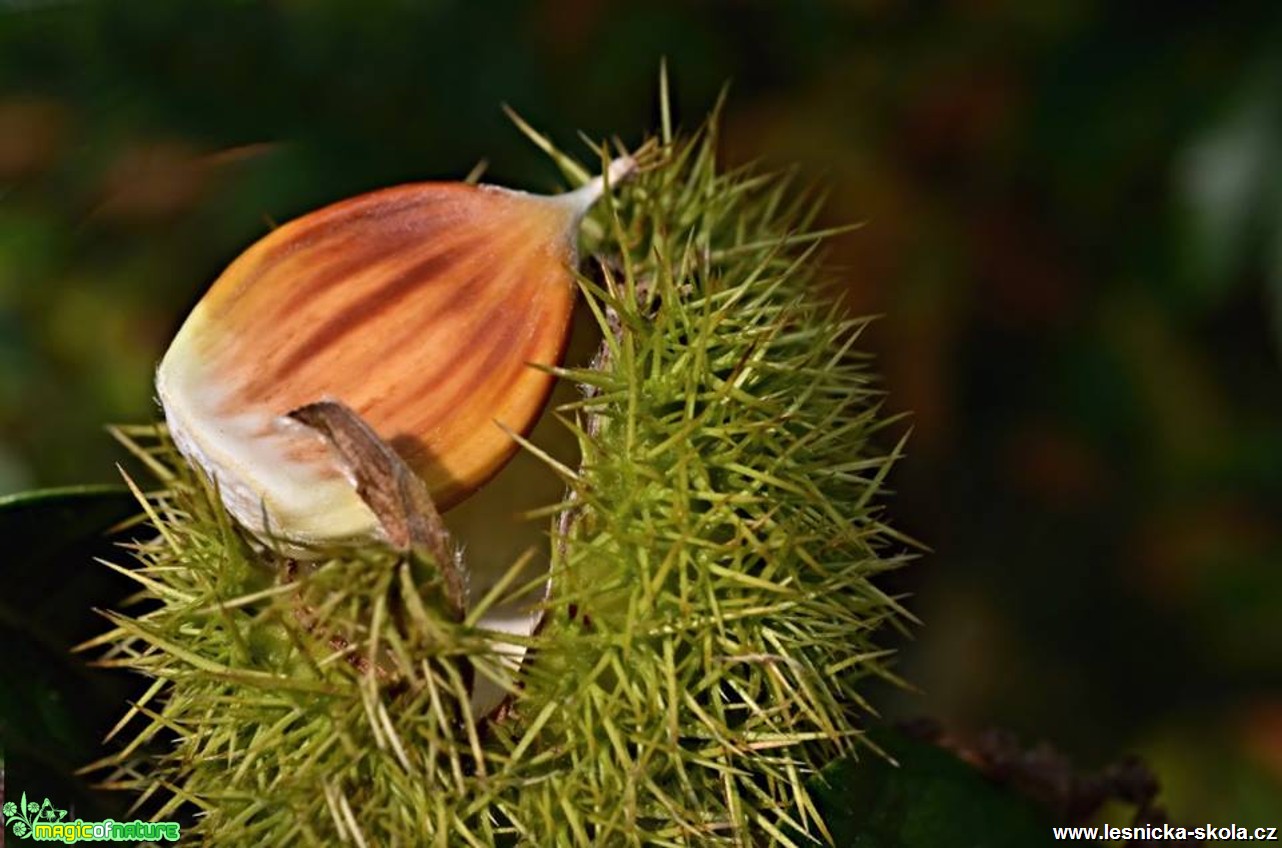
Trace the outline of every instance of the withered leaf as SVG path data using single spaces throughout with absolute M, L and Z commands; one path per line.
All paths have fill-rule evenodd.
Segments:
M 431 560 L 442 574 L 445 598 L 457 620 L 464 616 L 466 589 L 460 565 L 453 551 L 448 532 L 424 482 L 408 467 L 404 461 L 356 412 L 337 400 L 326 399 L 291 410 L 286 416 L 318 433 L 329 445 L 355 481 L 357 493 L 378 519 L 389 542 L 398 550 L 414 553 Z

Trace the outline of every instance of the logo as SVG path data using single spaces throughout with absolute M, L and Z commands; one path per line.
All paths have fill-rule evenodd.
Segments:
M 24 791 L 19 802 L 7 801 L 3 806 L 4 823 L 15 836 L 42 842 L 59 842 L 65 844 L 80 842 L 136 841 L 140 840 L 176 842 L 180 837 L 180 824 L 171 821 L 159 822 L 118 822 L 109 819 L 101 821 L 65 821 L 68 810 L 58 808 L 47 798 L 41 803 L 29 801 Z

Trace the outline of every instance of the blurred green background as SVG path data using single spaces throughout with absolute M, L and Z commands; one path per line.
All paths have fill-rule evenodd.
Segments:
M 828 222 L 868 221 L 833 247 L 830 262 L 853 308 L 886 315 L 866 339 L 884 369 L 892 409 L 913 411 L 911 453 L 894 474 L 893 520 L 935 550 L 889 582 L 927 623 L 902 649 L 901 670 L 923 693 L 875 693 L 888 716 L 934 715 L 955 728 L 1008 727 L 1029 743 L 1048 739 L 1090 769 L 1135 750 L 1156 766 L 1176 821 L 1282 823 L 1282 141 L 1282 7 L 1275 3 L 943 2 L 416 2 L 60 2 L 0 0 L 0 493 L 59 483 L 111 481 L 119 455 L 100 425 L 152 417 L 151 372 L 181 318 L 223 266 L 269 226 L 344 195 L 407 180 L 462 176 L 485 157 L 490 181 L 547 191 L 555 173 L 499 111 L 504 101 L 573 149 L 577 131 L 634 142 L 655 123 L 657 65 L 668 56 L 680 121 L 694 126 L 730 79 L 725 146 L 731 160 L 792 164 L 831 190 Z

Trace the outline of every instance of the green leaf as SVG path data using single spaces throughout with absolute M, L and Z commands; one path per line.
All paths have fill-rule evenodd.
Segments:
M 37 565 L 51 561 L 69 548 L 87 539 L 99 540 L 106 529 L 140 511 L 138 504 L 123 485 L 84 485 L 40 490 L 0 496 L 0 533 L 4 534 L 6 545 L 15 556 L 6 559 L 5 568 L 10 567 L 19 556 L 30 564 Z
M 869 736 L 897 765 L 868 752 L 857 761 L 852 758 L 832 762 L 812 783 L 812 792 L 836 843 L 844 848 L 1033 848 L 1054 845 L 1051 819 L 1030 800 L 992 781 L 951 753 L 936 746 L 881 729 Z
M 69 649 L 103 627 L 93 609 L 113 605 L 133 589 L 125 578 L 95 562 L 95 557 L 122 559 L 122 553 L 108 531 L 141 510 L 124 487 L 88 486 L 31 492 L 0 498 L 0 538 L 5 539 L 5 556 L 0 559 L 0 640 L 4 645 L 4 674 L 0 676 L 0 749 L 4 749 L 7 784 L 38 797 L 47 796 L 61 806 L 75 805 L 81 812 L 111 810 L 73 772 L 95 757 L 100 739 L 137 684 L 120 675 L 89 668 Z
M 0 596 L 0 621 L 24 623 L 46 638 L 79 641 L 95 631 L 99 624 L 85 613 L 104 599 L 104 590 L 127 584 L 93 561 L 95 557 L 120 559 L 120 552 L 114 541 L 104 535 L 107 530 L 142 511 L 133 497 L 123 486 L 83 486 L 35 491 L 0 498 L 0 539 L 4 539 L 6 555 L 0 563 L 0 579 L 5 590 Z M 108 600 L 116 600 L 120 596 L 114 593 Z

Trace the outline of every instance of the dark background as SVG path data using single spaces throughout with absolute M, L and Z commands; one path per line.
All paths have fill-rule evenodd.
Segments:
M 926 623 L 903 648 L 900 669 L 923 693 L 874 693 L 888 716 L 932 715 L 961 730 L 1008 727 L 1029 743 L 1047 739 L 1089 769 L 1134 750 L 1155 765 L 1176 821 L 1282 824 L 1282 108 L 1282 7 L 1277 4 L 1059 2 L 601 2 L 55 2 L 0 0 L 0 490 L 112 479 L 119 455 L 100 425 L 152 417 L 151 372 L 181 318 L 220 269 L 270 225 L 342 196 L 404 180 L 462 176 L 485 157 L 489 182 L 551 191 L 556 174 L 499 111 L 505 101 L 577 153 L 575 131 L 636 141 L 655 124 L 657 66 L 668 57 L 680 122 L 695 126 L 726 80 L 732 81 L 724 143 L 730 160 L 791 164 L 832 191 L 825 222 L 868 222 L 835 244 L 829 259 L 853 310 L 885 314 L 866 341 L 883 366 L 892 409 L 913 411 L 910 455 L 894 473 L 893 521 L 934 550 L 890 582 Z

